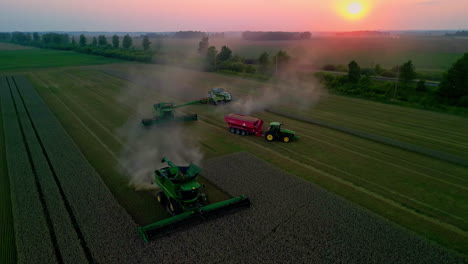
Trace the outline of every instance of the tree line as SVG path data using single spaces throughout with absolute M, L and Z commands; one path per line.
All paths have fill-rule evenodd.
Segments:
M 9 32 L 7 33 L 0 33 L 0 41 L 35 47 L 44 48 L 64 50 L 70 50 L 82 53 L 97 55 L 127 60 L 146 62 L 152 62 L 152 53 L 150 50 L 150 42 L 147 36 L 144 37 L 142 42 L 143 50 L 139 50 L 133 47 L 133 38 L 127 34 L 122 38 L 115 34 L 111 37 L 111 43 L 108 43 L 107 37 L 104 35 L 94 36 L 89 44 L 88 39 L 84 34 L 79 35 L 78 40 L 68 34 L 62 33 L 48 33 L 40 34 L 37 32 L 32 33 L 28 32 Z
M 395 72 L 396 81 L 392 82 L 370 79 L 371 73 L 381 74 L 386 71 L 380 65 L 376 65 L 372 72 L 368 68 L 365 72 L 355 60 L 351 61 L 347 67 L 347 75 L 343 75 L 339 76 L 322 72 L 315 75 L 320 78 L 327 88 L 338 93 L 379 100 L 404 103 L 430 109 L 446 109 L 446 106 L 452 106 L 468 108 L 468 53 L 465 53 L 461 58 L 454 63 L 448 71 L 443 76 L 439 85 L 435 87 L 430 87 L 426 85 L 426 81 L 422 78 L 416 80 L 419 76 L 411 60 L 396 66 L 390 71 Z M 330 68 L 329 64 L 326 68 Z
M 229 73 L 237 73 L 245 74 L 266 79 L 279 71 L 283 71 L 287 66 L 290 61 L 290 57 L 286 51 L 281 50 L 272 56 L 268 53 L 264 52 L 255 59 L 247 59 L 233 53 L 229 47 L 225 45 L 221 47 L 220 51 L 217 50 L 215 46 L 210 46 L 209 41 L 209 37 L 205 35 L 199 43 L 198 52 L 204 60 L 204 66 L 206 71 L 213 71 Z
M 289 40 L 299 40 L 310 39 L 311 37 L 311 33 L 309 32 L 279 32 L 281 31 L 275 32 L 264 32 L 260 31 L 256 32 L 248 31 L 246 31 L 242 33 L 242 38 L 246 40 L 265 41 Z

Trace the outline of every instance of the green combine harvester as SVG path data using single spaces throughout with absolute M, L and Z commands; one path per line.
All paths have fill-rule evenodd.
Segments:
M 184 122 L 198 120 L 198 114 L 193 114 L 180 116 L 176 116 L 175 109 L 181 107 L 198 103 L 201 101 L 199 100 L 175 106 L 173 102 L 166 102 L 154 104 L 154 108 L 156 112 L 159 112 L 159 115 L 152 118 L 146 119 L 142 119 L 141 124 L 146 127 L 155 124 L 161 124 L 171 122 Z
M 162 162 L 166 162 L 170 166 L 155 171 L 155 182 L 161 190 L 156 197 L 159 203 L 166 208 L 171 217 L 149 225 L 138 228 L 138 232 L 145 242 L 149 242 L 151 237 L 162 233 L 166 230 L 170 230 L 182 225 L 205 220 L 234 208 L 245 207 L 250 207 L 250 201 L 247 197 L 243 195 L 224 201 L 212 204 L 207 204 L 207 196 L 203 189 L 204 187 L 198 183 L 197 178 L 202 169 L 192 163 L 188 166 L 177 166 L 166 158 L 162 158 Z

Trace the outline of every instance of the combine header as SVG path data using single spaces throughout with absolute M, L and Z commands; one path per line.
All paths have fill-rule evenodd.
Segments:
M 159 115 L 149 119 L 142 119 L 141 124 L 146 127 L 155 124 L 159 124 L 177 121 L 182 121 L 182 122 L 198 120 L 198 115 L 194 114 L 179 116 L 175 116 L 175 109 L 181 107 L 193 104 L 200 103 L 200 100 L 199 100 L 179 105 L 175 105 L 171 102 L 167 103 L 159 103 L 154 105 L 155 112 L 159 112 Z
M 247 197 L 243 195 L 224 201 L 207 205 L 207 196 L 203 191 L 203 186 L 198 183 L 197 178 L 202 169 L 192 163 L 188 166 L 177 166 L 164 157 L 161 162 L 167 162 L 169 166 L 155 171 L 155 183 L 159 186 L 161 190 L 156 197 L 159 203 L 173 216 L 171 217 L 143 227 L 138 227 L 138 232 L 145 242 L 149 242 L 151 237 L 163 232 L 165 230 L 170 230 L 182 225 L 198 221 L 202 221 L 233 208 L 244 207 L 250 206 L 250 201 Z

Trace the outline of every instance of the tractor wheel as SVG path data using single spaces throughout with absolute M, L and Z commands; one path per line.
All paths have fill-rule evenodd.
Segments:
M 235 131 L 236 133 L 235 128 L 231 127 L 229 131 L 232 133 L 235 133 Z
M 160 191 L 162 192 L 157 193 L 156 198 L 159 203 L 164 206 L 167 202 L 167 198 L 165 194 L 163 193 L 165 192 Z
M 274 136 L 271 132 L 267 132 L 265 135 L 265 140 L 270 142 L 274 141 Z
M 235 131 L 237 135 L 240 135 L 241 134 L 241 130 L 240 129 L 236 129 L 236 131 Z
M 180 214 L 182 211 L 181 207 L 180 206 L 175 200 L 172 199 L 171 198 L 167 204 L 167 212 L 168 210 L 169 214 L 174 215 Z
M 284 136 L 283 138 L 283 142 L 287 143 L 290 142 L 290 137 L 288 136 Z

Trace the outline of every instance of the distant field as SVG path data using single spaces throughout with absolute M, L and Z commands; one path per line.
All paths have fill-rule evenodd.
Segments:
M 447 70 L 464 52 L 468 52 L 468 39 L 434 38 L 419 37 L 385 38 L 376 37 L 372 38 L 332 37 L 316 37 L 309 40 L 301 41 L 247 41 L 235 38 L 215 39 L 210 40 L 210 44 L 216 46 L 219 51 L 223 45 L 229 46 L 235 54 L 249 58 L 257 58 L 264 50 L 272 55 L 281 49 L 286 50 L 303 64 L 308 64 L 320 67 L 326 64 L 342 64 L 346 65 L 352 60 L 356 60 L 363 67 L 370 67 L 380 63 L 383 67 L 389 68 L 402 63 L 408 60 L 412 60 L 418 70 Z M 153 39 L 153 47 L 157 41 L 161 41 L 162 51 L 172 56 L 179 56 L 186 57 L 197 56 L 198 39 L 165 39 L 161 40 Z M 135 45 L 140 46 L 142 41 L 136 38 Z
M 19 50 L 30 49 L 34 49 L 33 47 L 23 46 L 7 43 L 0 42 L 0 51 L 11 50 Z
M 301 138 L 297 143 L 269 143 L 258 137 L 242 137 L 228 133 L 222 117 L 232 109 L 206 105 L 195 105 L 180 109 L 179 113 L 199 113 L 200 120 L 184 126 L 188 134 L 198 139 L 206 158 L 242 151 L 250 152 L 275 165 L 300 177 L 318 184 L 432 240 L 468 255 L 468 223 L 468 169 L 463 167 L 321 127 L 262 112 L 253 114 L 268 122 L 275 121 L 283 122 L 287 128 L 297 131 Z M 131 69 L 126 66 L 115 65 L 76 70 L 57 70 L 33 72 L 29 75 L 39 92 L 97 170 L 122 205 L 137 219 L 147 220 L 158 218 L 151 209 L 158 207 L 148 195 L 131 191 L 122 180 L 117 180 L 116 161 L 112 157 L 118 155 L 122 139 L 114 131 L 125 122 L 127 116 L 139 108 L 149 115 L 153 104 L 162 101 L 186 102 L 204 96 L 209 88 L 221 86 L 232 92 L 235 99 L 260 91 L 264 83 L 208 73 L 188 71 L 175 68 L 150 65 L 137 65 Z M 299 113 L 337 124 L 444 151 L 466 157 L 468 128 L 466 118 L 452 116 L 330 95 L 323 98 L 318 106 L 305 109 Z M 152 98 L 132 98 L 133 102 L 122 103 L 119 98 L 130 91 L 142 89 L 155 89 Z M 138 77 L 132 83 L 95 69 L 132 72 Z M 171 87 L 165 93 L 157 92 L 164 87 Z M 286 110 L 296 109 L 290 106 Z
M 41 68 L 62 67 L 67 66 L 90 65 L 113 63 L 117 62 L 121 63 L 123 61 L 99 56 L 83 54 L 70 51 L 65 51 L 41 49 L 22 49 L 20 48 L 16 50 L 11 49 L 3 50 L 0 45 L 0 71 L 24 70 L 25 69 Z

